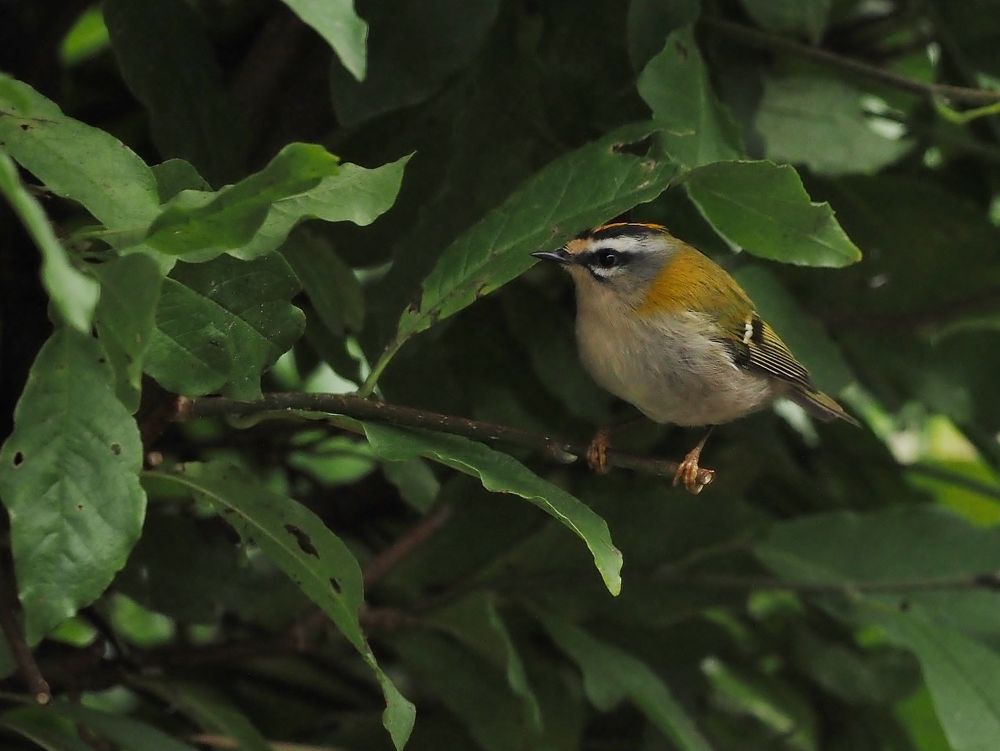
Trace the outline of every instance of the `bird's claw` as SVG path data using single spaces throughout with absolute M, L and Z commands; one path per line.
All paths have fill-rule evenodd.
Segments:
M 607 454 L 610 447 L 610 431 L 606 428 L 600 428 L 595 434 L 588 447 L 586 454 L 586 461 L 591 470 L 598 474 L 607 474 L 610 470 L 608 463 Z
M 682 485 L 690 494 L 697 495 L 714 480 L 715 474 L 714 470 L 700 467 L 698 463 L 699 456 L 693 452 L 679 463 L 673 479 L 673 486 Z

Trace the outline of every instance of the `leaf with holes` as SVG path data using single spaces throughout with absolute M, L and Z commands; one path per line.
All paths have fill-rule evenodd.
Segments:
M 39 352 L 15 411 L 15 429 L 0 451 L 0 495 L 9 513 L 12 546 L 28 641 L 32 644 L 84 606 L 96 600 L 124 564 L 141 531 L 145 508 L 145 495 L 138 481 L 142 451 L 137 425 L 115 396 L 113 375 L 105 353 L 95 339 L 69 328 L 58 329 Z
M 360 567 L 347 546 L 310 511 L 290 498 L 267 490 L 256 480 L 241 474 L 237 469 L 223 464 L 210 463 L 202 465 L 188 465 L 184 473 L 155 473 L 154 479 L 183 487 L 189 492 L 210 502 L 230 524 L 236 528 L 246 543 L 256 545 L 326 613 L 374 672 L 385 697 L 387 706 L 382 720 L 398 749 L 403 747 L 412 727 L 415 709 L 398 691 L 379 666 L 365 638 L 358 620 L 358 612 L 363 602 L 363 588 Z

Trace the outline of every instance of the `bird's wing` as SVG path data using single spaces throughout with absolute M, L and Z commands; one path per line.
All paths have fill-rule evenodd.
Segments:
M 769 324 L 762 320 L 755 312 L 751 312 L 741 322 L 731 321 L 720 321 L 731 349 L 735 365 L 773 377 L 805 390 L 812 391 L 816 388 L 806 368 L 798 362 L 792 353 Z

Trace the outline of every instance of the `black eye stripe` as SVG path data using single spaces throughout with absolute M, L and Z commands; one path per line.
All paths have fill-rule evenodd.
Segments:
M 631 261 L 632 254 L 628 252 L 608 247 L 600 247 L 582 254 L 581 262 L 592 269 L 609 269 L 622 266 Z M 609 257 L 613 258 L 615 262 L 609 263 L 605 260 Z

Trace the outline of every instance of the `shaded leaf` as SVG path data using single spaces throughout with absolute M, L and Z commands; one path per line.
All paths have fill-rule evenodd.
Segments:
M 775 32 L 792 34 L 806 37 L 810 41 L 815 43 L 821 38 L 834 0 L 742 0 L 742 4 L 750 16 L 758 25 Z
M 15 429 L 0 451 L 0 494 L 10 516 L 12 546 L 28 641 L 33 644 L 54 627 L 99 596 L 122 566 L 140 533 L 145 510 L 145 496 L 138 481 L 142 450 L 137 426 L 115 395 L 111 369 L 97 340 L 70 329 L 58 329 L 39 352 L 15 412 Z
M 817 174 L 839 174 L 876 171 L 897 160 L 914 146 L 910 140 L 890 138 L 876 131 L 873 117 L 866 114 L 862 106 L 863 91 L 838 78 L 800 75 L 766 78 L 763 95 L 753 124 L 764 140 L 765 155 L 768 159 L 806 165 Z
M 145 355 L 154 334 L 155 316 L 163 283 L 163 277 L 157 263 L 147 256 L 136 254 L 117 258 L 93 268 L 101 286 L 101 299 L 97 308 L 96 327 L 103 346 L 115 370 L 117 395 L 130 412 L 134 413 L 138 407 Z
M 235 741 L 241 751 L 273 751 L 272 746 L 242 711 L 227 699 L 211 688 L 191 683 L 175 681 L 163 682 L 140 679 L 139 684 L 161 696 L 191 718 L 206 731 L 220 734 Z
M 536 475 L 512 457 L 460 436 L 427 431 L 408 430 L 366 422 L 364 431 L 374 450 L 384 458 L 395 461 L 402 461 L 421 456 L 434 460 L 479 479 L 487 490 L 516 494 L 536 505 L 568 528 L 582 540 L 590 550 L 597 568 L 610 592 L 616 596 L 621 590 L 621 554 L 612 544 L 606 523 L 587 506 L 570 494 Z
M 41 280 L 46 291 L 61 316 L 69 325 L 82 332 L 89 333 L 94 312 L 100 292 L 97 282 L 75 268 L 71 263 L 64 248 L 57 238 L 41 205 L 26 189 L 20 180 L 15 164 L 4 151 L 0 148 L 0 190 L 23 223 L 42 254 Z
M 333 66 L 330 77 L 332 99 L 339 121 L 347 126 L 353 126 L 378 115 L 422 102 L 442 86 L 448 76 L 457 72 L 470 63 L 496 20 L 499 4 L 498 0 L 397 0 L 390 5 L 379 2 L 369 2 L 363 6 L 371 29 L 367 75 L 361 76 L 349 69 L 350 75 L 339 66 Z
M 7 728 L 32 741 L 47 751 L 93 751 L 93 747 L 80 738 L 73 724 L 38 706 L 27 706 L 6 711 L 0 715 L 0 726 Z
M 671 32 L 661 51 L 647 63 L 638 80 L 639 93 L 649 106 L 662 130 L 657 134 L 667 154 L 683 166 L 694 167 L 722 160 L 739 158 L 742 154 L 739 131 L 724 107 L 712 90 L 704 63 L 694 37 L 693 26 L 689 25 Z
M 170 201 L 148 229 L 144 242 L 162 252 L 174 255 L 189 255 L 198 260 L 207 260 L 227 250 L 233 250 L 249 242 L 268 216 L 273 204 L 279 200 L 297 196 L 317 186 L 322 179 L 338 172 L 338 160 L 323 147 L 315 144 L 293 143 L 284 147 L 264 169 L 214 193 L 184 191 Z
M 368 30 L 367 24 L 354 11 L 354 0 L 281 0 L 304 22 L 317 31 L 335 52 L 344 66 L 359 81 L 365 79 L 366 67 L 366 41 Z
M 692 171 L 686 182 L 689 195 L 709 222 L 729 241 L 760 257 L 800 265 L 841 267 L 860 260 L 861 253 L 837 222 L 828 203 L 812 203 L 793 167 L 762 161 L 732 161 L 711 164 Z
M 681 704 L 674 698 L 669 688 L 649 666 L 616 646 L 599 640 L 582 629 L 554 614 L 538 613 L 540 620 L 558 647 L 577 664 L 583 673 L 584 687 L 591 702 L 599 709 L 608 711 L 625 699 L 631 701 L 656 726 L 684 751 L 711 751 L 711 747 Z
M 105 739 L 114 743 L 120 751 L 148 751 L 152 749 L 159 751 L 193 751 L 192 747 L 174 739 L 156 728 L 126 716 L 108 713 L 89 708 L 83 705 L 64 701 L 58 701 L 51 705 L 49 711 L 60 716 L 81 724 L 92 730 Z
M 281 258 L 273 256 L 247 262 L 224 256 L 204 264 L 179 264 L 172 277 L 164 281 L 152 340 L 146 354 L 146 371 L 167 389 L 176 393 L 192 396 L 221 391 L 236 398 L 248 399 L 260 396 L 260 375 L 269 366 L 297 340 L 304 328 L 304 315 L 288 301 L 299 291 L 298 281 Z
M 109 227 L 136 230 L 146 226 L 158 212 L 159 203 L 155 180 L 148 166 L 129 148 L 109 134 L 64 115 L 58 106 L 27 85 L 0 73 L 0 144 L 20 164 L 45 184 L 53 193 L 80 203 L 97 219 Z
M 347 330 L 356 331 L 361 328 L 364 318 L 364 304 L 360 283 L 352 270 L 340 257 L 326 240 L 312 233 L 303 231 L 294 233 L 281 248 L 280 253 L 295 273 L 323 325 L 334 335 L 343 335 Z
M 399 323 L 399 332 L 404 337 L 427 329 L 437 321 L 455 313 L 514 278 L 536 262 L 528 253 L 538 249 L 554 247 L 580 230 L 600 223 L 639 203 L 651 200 L 664 191 L 678 170 L 671 163 L 646 156 L 635 156 L 632 150 L 646 148 L 649 137 L 658 131 L 654 123 L 626 127 L 557 159 L 530 178 L 504 202 L 449 246 L 425 280 L 419 304 L 406 310 Z
M 374 672 L 385 697 L 386 707 L 383 722 L 397 748 L 402 748 L 411 731 L 415 712 L 413 706 L 398 691 L 379 666 L 365 638 L 358 621 L 358 612 L 364 600 L 360 567 L 348 548 L 315 514 L 291 499 L 265 489 L 257 481 L 242 475 L 235 468 L 219 464 L 206 464 L 189 468 L 184 474 L 156 474 L 157 479 L 175 483 L 208 500 L 239 533 L 245 542 L 255 544 L 326 613 Z
M 209 39 L 196 9 L 184 0 L 147 0 L 137 3 L 130 0 L 107 0 L 101 6 L 119 69 L 128 87 L 148 112 L 153 139 L 163 157 L 180 157 L 193 163 L 217 185 L 231 178 L 241 159 L 243 127 L 233 127 L 237 118 L 229 104 L 227 91 Z

